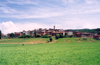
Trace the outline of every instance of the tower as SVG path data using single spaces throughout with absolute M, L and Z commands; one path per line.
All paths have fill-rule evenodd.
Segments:
M 55 27 L 54 25 L 54 29 L 55 31 Z

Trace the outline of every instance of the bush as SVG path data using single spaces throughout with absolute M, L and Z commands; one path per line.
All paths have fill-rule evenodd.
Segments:
M 25 38 L 31 38 L 33 36 L 28 35 L 25 35 Z
M 53 36 L 49 35 L 47 36 L 50 38 Z
M 63 38 L 63 36 L 64 35 L 60 34 L 59 38 Z
M 70 38 L 74 37 L 72 35 L 68 35 L 69 39 Z
M 19 36 L 19 38 L 32 38 L 32 36 L 28 35 L 21 35 L 23 36 Z
M 49 36 L 48 35 L 44 35 L 44 36 L 41 37 L 43 38 L 49 38 Z
M 52 39 L 53 40 L 51 36 L 49 39 L 51 43 Z
M 56 34 L 55 38 L 58 39 L 59 39 L 59 34 Z
M 64 35 L 63 38 L 66 38 L 68 36 Z
M 24 44 L 21 45 L 24 46 Z
M 42 36 L 39 34 L 36 35 L 37 38 Z

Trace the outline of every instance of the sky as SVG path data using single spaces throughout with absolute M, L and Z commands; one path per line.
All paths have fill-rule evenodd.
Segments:
M 54 24 L 58 30 L 58 28 L 63 29 L 82 29 L 87 28 L 89 29 L 100 28 L 100 0 L 0 0 L 0 29 L 2 32 L 2 33 L 6 34 L 8 33 L 17 32 L 25 30 L 27 31 L 28 30 L 32 30 L 40 28 L 53 28 Z

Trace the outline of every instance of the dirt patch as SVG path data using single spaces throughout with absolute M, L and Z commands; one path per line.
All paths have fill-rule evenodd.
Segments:
M 81 42 L 83 41 L 79 41 L 77 42 Z
M 69 39 L 67 43 L 71 42 L 70 41 Z

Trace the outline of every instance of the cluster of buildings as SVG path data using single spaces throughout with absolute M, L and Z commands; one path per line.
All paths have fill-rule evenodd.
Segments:
M 94 34 L 92 33 L 80 32 L 68 30 L 59 29 L 55 29 L 55 25 L 53 28 L 48 29 L 44 29 L 40 28 L 36 30 L 36 34 L 42 35 L 40 36 L 47 35 L 56 36 L 56 34 L 69 35 L 69 36 L 82 37 L 91 38 L 100 39 L 100 35 Z M 14 35 L 16 37 L 22 36 L 24 34 L 25 35 L 29 35 L 34 36 L 34 30 L 29 31 L 31 30 L 26 31 L 24 30 L 21 32 L 15 32 Z M 11 33 L 8 33 L 7 36 L 10 36 Z

